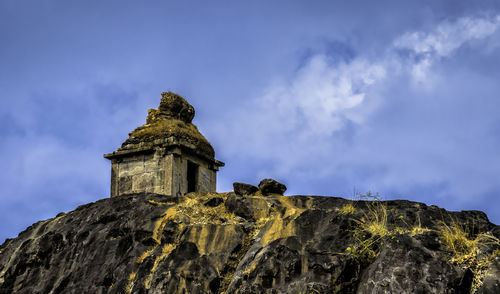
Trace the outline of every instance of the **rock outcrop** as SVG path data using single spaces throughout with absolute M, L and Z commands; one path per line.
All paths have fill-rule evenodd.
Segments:
M 240 196 L 233 193 L 192 193 L 182 197 L 142 194 L 109 198 L 79 207 L 75 210 L 35 224 L 0 246 L 0 293 L 471 293 L 500 293 L 499 227 L 489 222 L 485 214 L 477 211 L 449 212 L 437 207 L 409 201 L 353 201 L 332 197 L 290 196 Z
M 243 196 L 249 195 L 253 195 L 259 190 L 257 187 L 250 184 L 242 183 L 238 182 L 234 182 L 233 185 L 233 187 L 235 194 Z
M 274 194 L 283 195 L 287 188 L 284 184 L 280 183 L 273 179 L 264 179 L 259 183 L 258 188 L 262 194 L 263 195 L 267 196 L 268 195 Z

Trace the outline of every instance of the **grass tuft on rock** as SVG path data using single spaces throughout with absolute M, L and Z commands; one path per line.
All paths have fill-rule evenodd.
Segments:
M 338 208 L 335 210 L 341 214 L 345 215 L 354 214 L 356 213 L 356 209 L 352 203 L 347 203 L 349 204 L 346 204 L 339 209 Z
M 368 210 L 360 220 L 355 220 L 355 221 L 363 231 L 370 233 L 371 235 L 383 237 L 390 234 L 388 227 L 387 217 L 388 215 L 387 210 L 387 206 L 383 203 L 377 200 L 378 201 L 373 201 L 368 204 Z
M 467 230 L 462 227 L 457 221 L 451 221 L 453 222 L 449 225 L 443 222 L 438 232 L 442 241 L 452 253 L 452 257 L 450 258 L 450 262 L 461 266 L 465 269 L 470 269 L 474 275 L 471 288 L 471 293 L 475 293 L 481 286 L 486 275 L 488 267 L 492 260 L 500 255 L 500 251 L 497 249 L 490 253 L 487 250 L 491 245 L 499 247 L 500 243 L 499 239 L 494 236 L 487 233 L 481 233 L 473 235 Z
M 347 248 L 346 250 L 349 255 L 363 263 L 370 263 L 378 254 L 378 249 L 382 239 L 383 238 L 391 234 L 391 232 L 388 227 L 388 213 L 386 204 L 381 201 L 379 195 L 368 192 L 364 195 L 360 194 L 358 195 L 359 199 L 370 199 L 372 200 L 367 202 L 367 211 L 363 212 L 363 217 L 360 219 L 352 219 L 356 224 L 353 233 L 354 242 L 352 246 Z

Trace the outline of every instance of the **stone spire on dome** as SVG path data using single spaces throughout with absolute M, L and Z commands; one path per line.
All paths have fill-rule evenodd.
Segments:
M 179 146 L 183 148 L 188 149 L 202 156 L 204 156 L 212 160 L 215 154 L 213 148 L 206 138 L 200 133 L 196 126 L 192 123 L 195 113 L 194 108 L 181 96 L 172 92 L 163 92 L 160 104 L 158 109 L 149 109 L 145 125 L 139 127 L 130 133 L 128 138 L 117 151 L 151 148 L 155 146 Z
M 192 105 L 189 104 L 184 98 L 179 95 L 172 92 L 163 92 L 160 104 L 158 109 L 149 109 L 148 112 L 147 123 L 150 124 L 163 119 L 176 119 L 184 121 L 186 123 L 191 123 L 195 115 L 195 111 Z

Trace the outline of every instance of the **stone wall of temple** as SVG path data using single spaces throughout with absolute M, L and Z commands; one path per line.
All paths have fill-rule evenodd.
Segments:
M 168 195 L 183 195 L 189 192 L 188 185 L 188 162 L 194 163 L 197 167 L 195 176 L 191 180 L 195 180 L 195 192 L 201 192 L 216 191 L 216 171 L 210 168 L 209 164 L 205 161 L 193 156 L 182 154 L 166 153 L 158 150 L 153 153 L 132 155 L 118 159 L 112 159 L 111 197 L 125 194 L 147 192 Z
M 173 174 L 172 175 L 172 188 L 171 195 L 183 195 L 188 193 L 188 162 L 192 162 L 198 166 L 195 179 L 196 181 L 196 185 L 195 192 L 203 192 L 216 191 L 216 171 L 210 168 L 207 162 L 196 157 L 184 154 L 180 156 L 176 154 L 170 154 L 173 156 L 172 165 Z
M 172 166 L 168 162 L 168 157 L 160 156 L 156 151 L 155 153 L 145 154 L 139 154 L 118 159 L 114 159 L 112 162 L 112 175 L 111 196 L 115 196 L 123 194 L 146 192 L 162 194 L 170 192 L 164 190 L 171 185 L 165 185 L 165 181 L 172 180 L 166 178 L 168 166 Z

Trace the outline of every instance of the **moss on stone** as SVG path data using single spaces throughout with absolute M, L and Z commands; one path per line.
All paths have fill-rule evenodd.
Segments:
M 174 141 L 173 140 L 172 145 L 178 144 L 185 145 L 185 143 L 191 144 L 197 150 L 211 157 L 214 157 L 214 150 L 206 138 L 200 133 L 195 125 L 178 119 L 162 119 L 150 124 L 146 124 L 137 128 L 131 132 L 129 137 L 122 145 L 121 150 L 129 149 L 127 145 L 143 143 L 151 143 L 154 145 L 156 140 L 165 139 L 171 137 L 178 139 Z M 164 141 L 161 145 L 165 145 Z

